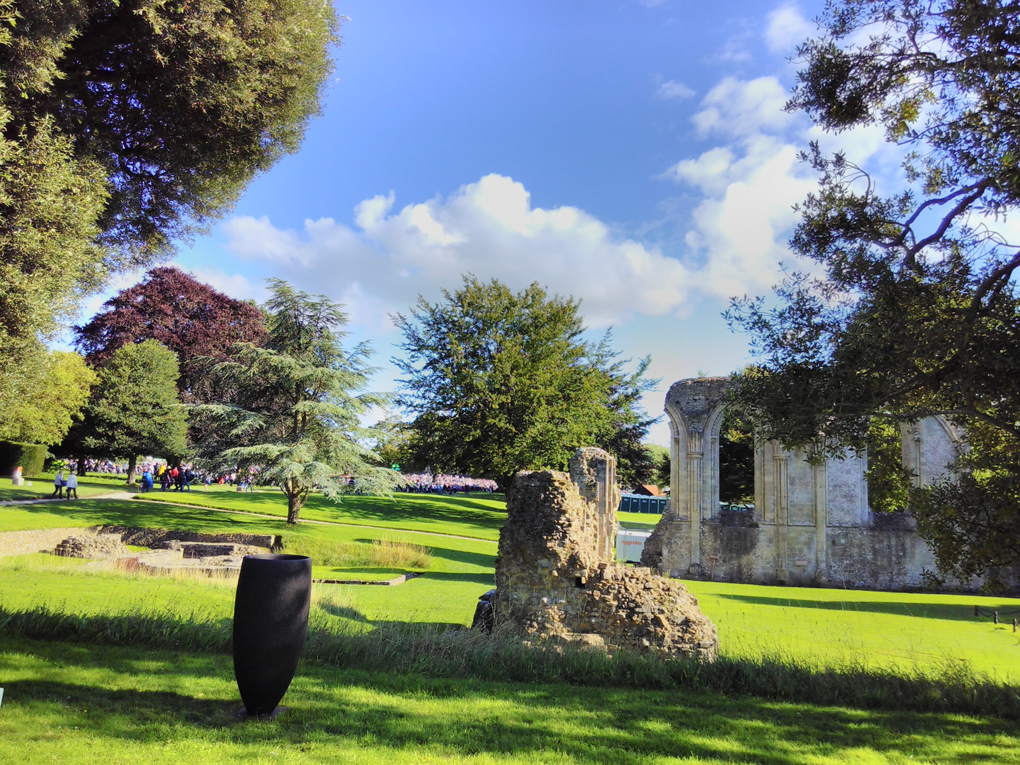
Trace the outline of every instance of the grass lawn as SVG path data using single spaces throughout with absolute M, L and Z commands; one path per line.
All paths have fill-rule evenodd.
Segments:
M 303 661 L 284 703 L 292 709 L 270 724 L 236 724 L 231 718 L 240 705 L 229 656 L 123 647 L 84 646 L 0 636 L 0 672 L 5 689 L 0 721 L 0 762 L 49 763 L 279 763 L 526 763 L 644 765 L 651 763 L 767 763 L 771 765 L 876 765 L 880 763 L 1000 763 L 1020 761 L 1020 746 L 1014 723 L 952 715 L 851 710 L 710 694 L 442 679 L 364 672 Z
M 299 516 L 305 520 L 328 521 L 443 534 L 450 534 L 497 541 L 500 529 L 506 517 L 505 502 L 484 495 L 456 496 L 398 493 L 391 499 L 362 496 L 348 496 L 337 504 L 320 495 L 312 495 Z M 156 490 L 139 496 L 147 501 L 177 503 L 286 517 L 287 503 L 280 490 L 265 488 L 242 493 L 230 486 L 214 486 L 207 490 L 195 486 L 191 492 L 163 492 Z
M 973 670 L 1005 682 L 1020 683 L 1020 637 L 1007 626 L 973 618 L 974 603 L 1006 613 L 1020 609 L 1020 599 L 771 587 L 688 581 L 704 612 L 719 626 L 722 652 L 730 657 L 772 656 L 815 668 L 854 665 L 936 673 L 955 663 L 967 663 Z M 401 495 L 392 503 L 374 501 L 388 510 L 373 510 L 380 519 L 407 501 L 433 518 L 448 515 L 439 525 L 454 536 L 440 536 L 399 528 L 385 530 L 311 523 L 290 527 L 280 520 L 243 514 L 215 513 L 199 505 L 181 506 L 163 503 L 96 500 L 0 508 L 0 530 L 112 524 L 217 532 L 281 533 L 288 552 L 301 552 L 322 544 L 371 544 L 373 540 L 396 540 L 428 547 L 433 558 L 422 576 L 395 587 L 336 585 L 319 586 L 335 617 L 366 625 L 388 622 L 414 622 L 448 625 L 469 625 L 478 596 L 492 587 L 496 546 L 491 540 L 458 538 L 477 528 L 478 513 L 498 513 L 459 503 L 478 501 L 423 495 Z M 0 606 L 25 609 L 38 605 L 80 613 L 123 613 L 137 607 L 165 607 L 176 613 L 187 613 L 200 606 L 216 609 L 220 618 L 230 618 L 232 588 L 190 580 L 128 578 L 116 573 L 40 566 L 28 560 L 0 559 Z M 252 498 L 279 501 L 279 496 L 223 492 L 193 493 L 194 498 L 218 502 Z M 360 571 L 316 565 L 317 578 L 353 578 Z M 371 499 L 356 497 L 331 510 L 337 512 L 360 503 L 367 508 Z M 387 569 L 360 573 L 388 579 L 395 571 Z M 468 518 L 463 525 L 455 521 L 458 506 Z
M 0 501 L 21 500 L 44 498 L 52 494 L 55 488 L 53 482 L 54 474 L 51 473 L 25 479 L 25 484 L 21 486 L 14 486 L 11 478 L 0 478 Z M 78 495 L 82 498 L 126 490 L 123 477 L 101 477 L 94 474 L 89 476 L 79 478 Z

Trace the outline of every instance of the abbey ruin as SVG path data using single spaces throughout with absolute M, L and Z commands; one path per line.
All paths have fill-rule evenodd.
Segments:
M 501 531 L 495 569 L 496 588 L 492 596 L 493 628 L 522 634 L 526 639 L 572 643 L 614 652 L 621 649 L 668 655 L 683 655 L 713 660 L 718 648 L 717 630 L 682 583 L 658 576 L 649 569 L 624 566 L 613 561 L 620 494 L 616 482 L 615 459 L 602 449 L 584 448 L 569 461 L 570 474 L 551 471 L 521 472 L 516 475 L 508 497 L 507 520 Z
M 868 505 L 867 455 L 848 452 L 842 458 L 811 465 L 802 451 L 786 451 L 773 441 L 755 446 L 753 510 L 731 510 L 719 506 L 719 443 L 728 378 L 698 378 L 676 382 L 668 391 L 665 406 L 671 429 L 671 498 L 669 507 L 646 544 L 641 563 L 669 576 L 767 584 L 814 585 L 895 590 L 924 587 L 924 571 L 935 571 L 934 555 L 916 533 L 916 525 L 909 513 L 872 513 Z M 902 427 L 903 460 L 918 487 L 951 473 L 951 466 L 963 445 L 959 433 L 944 419 L 933 417 Z M 980 582 L 950 582 L 949 586 L 972 588 Z

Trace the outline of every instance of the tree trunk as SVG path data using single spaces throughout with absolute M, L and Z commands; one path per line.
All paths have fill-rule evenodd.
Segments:
M 288 508 L 287 523 L 293 525 L 297 524 L 299 513 L 304 503 L 304 498 L 301 492 L 293 493 L 287 492 L 288 504 Z
M 76 462 L 77 468 L 77 475 L 80 477 L 86 477 L 87 473 L 85 465 L 85 457 L 79 457 Z
M 130 486 L 135 484 L 135 473 L 137 465 L 137 457 L 132 455 L 129 459 L 127 475 L 127 479 L 126 483 Z

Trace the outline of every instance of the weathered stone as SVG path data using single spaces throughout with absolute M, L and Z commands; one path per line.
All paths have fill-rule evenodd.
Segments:
M 660 578 L 649 568 L 626 568 L 612 562 L 619 494 L 615 478 L 615 459 L 599 449 L 582 449 L 571 460 L 569 475 L 551 471 L 518 473 L 508 496 L 508 517 L 501 533 L 496 565 L 496 592 L 492 599 L 495 628 L 523 632 L 528 638 L 576 643 L 613 651 L 624 649 L 667 654 L 680 654 L 713 660 L 719 642 L 715 627 L 698 609 L 697 602 L 681 583 Z
M 802 450 L 785 450 L 776 442 L 757 443 L 754 456 L 755 498 L 753 509 L 737 510 L 719 507 L 719 442 L 729 378 L 699 378 L 679 381 L 670 388 L 665 405 L 672 433 L 670 505 L 644 546 L 641 562 L 669 575 L 737 582 L 847 587 L 895 590 L 922 588 L 925 584 L 924 572 L 936 568 L 933 552 L 916 534 L 916 525 L 909 513 L 872 513 L 868 507 L 867 454 L 849 452 L 816 464 L 808 461 Z M 912 472 L 916 486 L 927 485 L 943 477 L 951 477 L 953 461 L 965 446 L 956 428 L 942 417 L 931 417 L 902 427 L 904 467 Z M 947 586 L 958 589 L 979 589 L 983 581 L 976 578 L 968 582 L 948 581 Z M 1020 570 L 1014 569 L 1001 576 L 1015 588 L 1020 587 Z

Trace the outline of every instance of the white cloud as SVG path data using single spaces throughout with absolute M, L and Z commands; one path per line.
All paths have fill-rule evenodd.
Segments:
M 492 174 L 464 186 L 451 196 L 408 205 L 394 211 L 394 194 L 367 199 L 355 208 L 355 229 L 329 218 L 306 222 L 302 232 L 276 229 L 266 218 L 235 217 L 225 224 L 230 250 L 286 267 L 286 278 L 306 290 L 331 294 L 347 304 L 355 322 L 389 330 L 387 312 L 407 310 L 420 293 L 434 301 L 442 288 L 458 288 L 462 274 L 472 273 L 482 279 L 498 278 L 517 290 L 535 281 L 556 293 L 583 298 L 582 312 L 591 326 L 605 326 L 638 314 L 661 316 L 684 310 L 694 280 L 687 267 L 653 247 L 614 235 L 604 223 L 577 207 L 533 208 L 525 186 L 507 177 Z
M 659 87 L 656 93 L 657 97 L 664 100 L 683 100 L 694 96 L 696 92 L 682 82 L 669 80 L 662 83 Z
M 817 29 L 815 24 L 804 17 L 795 3 L 785 3 L 768 15 L 765 33 L 765 40 L 770 52 L 780 55 L 789 55 L 793 53 L 798 45 L 813 36 L 817 36 Z
M 261 302 L 267 298 L 267 291 L 263 285 L 254 284 L 246 277 L 240 273 L 228 274 L 217 268 L 193 268 L 190 272 L 197 280 L 210 286 L 214 289 L 238 300 L 254 300 Z
M 775 76 L 766 76 L 747 81 L 728 76 L 708 92 L 701 104 L 701 109 L 691 118 L 701 138 L 716 133 L 737 137 L 764 131 L 779 132 L 787 128 L 794 118 L 783 110 L 789 94 Z

